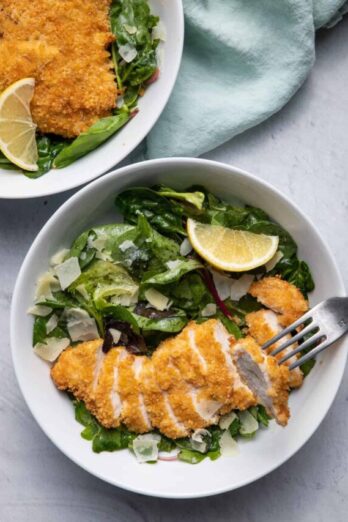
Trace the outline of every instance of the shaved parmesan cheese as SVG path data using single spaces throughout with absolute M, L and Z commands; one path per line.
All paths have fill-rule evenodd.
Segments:
M 192 246 L 188 238 L 185 238 L 181 244 L 180 247 L 180 255 L 185 256 L 189 254 L 192 250 Z
M 44 343 L 37 343 L 34 347 L 34 351 L 36 355 L 37 355 L 46 361 L 51 362 L 55 361 L 64 349 L 70 345 L 70 340 L 67 338 L 62 338 L 48 337 Z
M 230 292 L 230 296 L 233 301 L 237 301 L 247 293 L 251 285 L 254 280 L 254 276 L 247 274 L 243 274 L 240 278 L 236 280 L 232 280 L 231 288 Z
M 58 318 L 54 313 L 47 322 L 46 325 L 46 333 L 48 334 L 50 333 L 57 327 L 58 323 Z
M 128 43 L 124 44 L 126 45 L 120 45 L 118 48 L 120 56 L 122 57 L 125 62 L 129 63 L 133 61 L 137 55 L 138 54 L 136 48 Z
M 85 341 L 97 339 L 99 338 L 99 335 L 95 319 L 89 316 L 85 310 L 78 308 L 69 308 L 64 310 L 64 315 L 67 320 L 67 328 L 72 341 Z
M 258 422 L 255 418 L 250 412 L 246 411 L 241 411 L 238 415 L 241 423 L 240 432 L 241 435 L 246 436 L 250 436 L 258 430 L 259 426 Z
M 199 429 L 195 430 L 191 437 L 191 443 L 192 449 L 201 453 L 205 453 L 208 449 L 208 445 L 210 441 L 211 437 L 211 435 L 209 431 L 205 429 Z
M 215 315 L 216 313 L 217 308 L 215 303 L 209 303 L 202 309 L 201 313 L 202 317 L 209 317 Z
M 213 278 L 214 283 L 218 294 L 221 300 L 225 301 L 224 300 L 230 297 L 232 279 L 224 274 L 220 273 L 215 270 L 211 270 L 211 271 Z
M 158 460 L 158 447 L 161 437 L 157 434 L 148 433 L 150 434 L 138 435 L 133 441 L 133 450 L 137 459 L 140 463 Z
M 106 238 L 104 237 L 98 237 L 92 241 L 91 242 L 92 249 L 93 248 L 100 252 L 101 251 L 105 248 L 106 242 Z
M 105 261 L 113 261 L 113 259 L 111 255 L 111 253 L 103 251 L 104 252 L 98 251 L 97 251 L 95 255 L 96 258 Z
M 119 97 L 118 95 L 116 102 L 116 106 L 117 108 L 121 108 L 124 104 L 124 98 L 121 94 Z
M 219 421 L 219 427 L 224 430 L 227 430 L 234 420 L 238 418 L 235 412 L 231 412 L 227 414 L 222 416 Z
M 77 286 L 76 289 L 85 300 L 87 300 L 89 299 L 89 295 L 84 284 L 81 284 Z
M 36 316 L 45 317 L 51 313 L 52 312 L 52 308 L 49 307 L 44 305 L 35 305 L 31 307 L 27 310 L 28 315 L 29 314 L 31 314 Z
M 36 302 L 45 300 L 49 299 L 53 299 L 52 291 L 56 291 L 60 290 L 60 286 L 59 282 L 54 275 L 50 272 L 46 272 L 40 276 L 37 282 L 35 294 L 35 298 Z
M 149 288 L 149 289 L 145 291 L 144 295 L 147 300 L 156 310 L 163 311 L 169 308 L 170 301 L 169 298 L 162 294 L 160 292 L 153 288 Z
M 57 265 L 55 269 L 61 286 L 62 290 L 64 290 L 72 284 L 80 275 L 81 271 L 77 257 L 71 257 L 59 265 Z
M 160 20 L 157 25 L 153 28 L 152 33 L 152 39 L 155 40 L 160 40 L 164 42 L 166 41 L 167 33 L 166 28 L 162 22 Z
M 169 260 L 171 261 L 166 262 L 166 267 L 167 265 L 168 269 L 173 270 L 180 266 L 181 262 L 180 260 L 172 260 L 174 261 Z
M 119 245 L 119 249 L 123 252 L 127 250 L 136 246 L 133 241 L 129 240 L 125 240 Z
M 55 266 L 60 264 L 64 261 L 66 257 L 69 253 L 70 252 L 69 249 L 64 248 L 57 252 L 52 256 L 50 260 L 50 264 L 51 266 Z
M 109 331 L 112 337 L 114 345 L 115 344 L 117 344 L 121 338 L 122 332 L 116 329 L 110 328 Z
M 239 450 L 237 442 L 233 439 L 228 431 L 225 431 L 221 437 L 220 440 L 220 447 L 221 455 L 225 457 L 231 457 L 236 456 L 239 452 Z
M 283 253 L 282 252 L 278 250 L 272 258 L 265 264 L 266 272 L 267 272 L 271 271 L 282 258 L 283 257 Z
M 137 28 L 136 26 L 132 26 L 127 24 L 123 24 L 123 26 L 128 33 L 131 34 L 135 34 L 137 32 Z

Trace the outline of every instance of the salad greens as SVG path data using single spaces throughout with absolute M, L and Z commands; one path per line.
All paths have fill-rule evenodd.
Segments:
M 33 172 L 23 171 L 26 176 L 33 179 L 37 178 L 48 172 L 52 168 L 63 168 L 95 149 L 107 140 L 126 124 L 138 112 L 137 105 L 138 97 L 143 95 L 147 86 L 157 79 L 159 73 L 157 57 L 157 50 L 160 40 L 153 31 L 159 22 L 159 18 L 151 14 L 147 0 L 112 0 L 110 11 L 110 28 L 115 37 L 115 41 L 111 47 L 111 52 L 115 73 L 118 92 L 117 106 L 112 115 L 99 120 L 73 140 L 51 135 L 37 135 L 38 156 L 38 170 Z M 0 168 L 17 170 L 19 169 L 0 153 Z
M 108 429 L 104 428 L 92 414 L 87 409 L 82 401 L 73 400 L 75 412 L 75 419 L 85 427 L 81 433 L 81 437 L 92 442 L 92 450 L 97 453 L 105 451 L 112 452 L 127 448 L 133 450 L 133 442 L 138 436 L 122 425 L 118 428 Z M 172 440 L 159 433 L 155 432 L 158 439 L 158 450 L 162 453 L 169 453 L 177 449 L 177 459 L 184 462 L 192 464 L 196 464 L 207 458 L 211 460 L 215 460 L 223 454 L 224 449 L 220 442 L 222 435 L 226 430 L 216 426 L 212 426 L 202 431 L 207 432 L 203 438 L 207 444 L 198 450 L 190 437 Z M 240 438 L 252 438 L 260 428 L 268 426 L 269 418 L 261 405 L 250 409 L 245 412 L 237 413 L 235 418 L 227 428 L 227 430 L 232 438 L 236 439 Z M 255 420 L 256 430 L 250 433 L 243 432 L 243 419 L 242 414 L 246 414 L 252 416 Z
M 202 222 L 225 227 L 270 235 L 275 235 L 279 237 L 279 250 L 282 256 L 270 274 L 279 274 L 285 279 L 298 287 L 305 295 L 314 289 L 314 283 L 308 266 L 304 261 L 300 261 L 297 256 L 297 245 L 289 233 L 279 225 L 273 222 L 263 210 L 251 206 L 239 207 L 233 206 L 222 201 L 202 187 L 193 187 L 185 192 L 193 192 L 200 202 L 201 194 L 206 195 L 201 206 L 193 205 L 183 193 L 181 198 L 169 193 L 165 187 L 141 188 L 127 189 L 116 198 L 116 204 L 124 216 L 126 222 L 134 223 L 140 213 L 144 215 L 154 228 L 173 237 L 186 236 L 185 220 L 189 217 Z
M 252 272 L 246 277 L 278 274 L 298 287 L 305 294 L 315 287 L 306 262 L 298 259 L 296 243 L 287 231 L 272 221 L 265 212 L 257 208 L 232 206 L 220 200 L 202 187 L 193 187 L 184 191 L 177 191 L 168 187 L 157 186 L 152 188 L 140 187 L 126 190 L 116 197 L 115 204 L 124 216 L 124 223 L 113 223 L 90 228 L 77 237 L 69 250 L 64 253 L 62 267 L 67 260 L 75 259 L 81 271 L 64 290 L 53 287 L 36 301 L 41 313 L 34 321 L 33 344 L 44 343 L 47 338 L 69 339 L 71 344 L 89 338 L 76 333 L 76 323 L 86 325 L 104 339 L 103 348 L 105 352 L 118 345 L 124 346 L 133 354 L 151 354 L 162 340 L 181 331 L 191 319 L 200 323 L 212 318 L 219 319 L 235 338 L 241 338 L 246 332 L 245 315 L 262 307 L 250 294 L 243 295 L 238 301 L 231 299 L 231 295 L 220 295 L 215 278 L 217 273 L 193 252 L 182 248 L 186 238 L 186 219 L 192 216 L 199 221 L 260 233 L 279 235 L 279 250 L 282 255 L 273 269 L 267 272 L 265 265 Z M 256 406 L 245 412 L 234 412 L 227 427 L 213 426 L 205 430 L 201 443 L 188 438 L 173 441 L 157 434 L 151 443 L 157 444 L 161 451 L 177 450 L 179 460 L 196 464 L 207 457 L 213 460 L 223 454 L 223 442 L 226 430 L 232 437 L 252 438 L 259 428 L 268 426 L 269 418 L 263 406 Z M 94 452 L 112 451 L 128 447 L 132 449 L 136 434 L 129 432 L 124 426 L 114 429 L 104 429 L 80 401 L 74 401 L 76 419 L 85 427 L 81 436 L 91 441 Z M 229 284 L 244 274 L 225 274 L 220 272 L 219 277 Z M 313 362 L 302 369 L 306 375 L 313 366 Z M 120 335 L 116 341 L 111 332 L 116 330 Z M 49 276 L 56 283 L 54 267 Z

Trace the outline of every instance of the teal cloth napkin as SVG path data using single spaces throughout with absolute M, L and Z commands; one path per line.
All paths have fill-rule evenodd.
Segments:
M 269 117 L 286 104 L 305 80 L 314 62 L 315 54 L 315 29 L 327 24 L 343 5 L 346 0 L 184 0 L 185 20 L 185 43 L 182 63 L 176 84 L 171 97 L 161 117 L 147 139 L 145 156 L 149 158 L 171 156 L 197 156 L 212 149 Z

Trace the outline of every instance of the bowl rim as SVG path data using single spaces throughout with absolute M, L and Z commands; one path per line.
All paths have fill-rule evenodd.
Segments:
M 237 174 L 248 177 L 250 181 L 274 193 L 284 203 L 291 206 L 311 228 L 323 244 L 340 286 L 339 295 L 347 295 L 342 277 L 335 259 L 331 251 L 313 223 L 294 202 L 270 183 L 242 169 L 225 163 L 201 158 L 171 157 L 138 162 L 115 170 L 95 180 L 74 194 L 57 209 L 40 230 L 28 251 L 23 261 L 17 276 L 11 303 L 10 324 L 10 333 L 12 360 L 18 384 L 27 406 L 41 429 L 54 445 L 67 457 L 84 470 L 104 481 L 125 490 L 151 497 L 178 499 L 198 498 L 226 493 L 252 483 L 270 473 L 282 465 L 299 451 L 308 441 L 318 428 L 326 416 L 336 396 L 342 380 L 348 355 L 348 341 L 340 347 L 342 364 L 336 374 L 337 378 L 328 392 L 327 405 L 311 428 L 307 437 L 297 446 L 296 450 L 286 454 L 281 459 L 253 477 L 240 482 L 237 486 L 228 486 L 214 489 L 208 488 L 195 494 L 191 493 L 185 494 L 177 494 L 171 490 L 160 493 L 144 491 L 140 488 L 122 484 L 122 481 L 106 479 L 101 473 L 97 472 L 76 457 L 72 451 L 65 449 L 58 439 L 53 440 L 39 420 L 35 412 L 36 408 L 34 404 L 30 404 L 30 397 L 26 396 L 19 376 L 17 364 L 18 351 L 15 347 L 15 328 L 14 328 L 16 313 L 20 299 L 20 291 L 25 274 L 41 238 L 58 217 L 62 216 L 69 208 L 74 206 L 85 194 L 92 192 L 96 186 L 103 183 L 107 184 L 109 179 L 115 179 L 127 177 L 131 173 L 146 163 L 149 167 L 162 164 L 165 168 L 168 164 L 182 165 L 200 165 L 205 164 L 214 168 L 224 169 L 227 175 Z
M 135 138 L 131 149 L 126 149 L 119 154 L 117 162 L 110 159 L 110 162 L 100 161 L 102 167 L 95 169 L 94 173 L 83 180 L 74 181 L 73 175 L 66 177 L 67 181 L 64 186 L 51 189 L 49 186 L 40 190 L 35 194 L 26 193 L 12 194 L 8 193 L 0 194 L 0 199 L 9 200 L 19 200 L 39 198 L 61 193 L 82 186 L 95 180 L 112 169 L 112 173 L 122 161 L 136 149 L 139 145 L 148 135 L 162 114 L 166 106 L 174 88 L 178 75 L 181 64 L 184 44 L 185 29 L 183 0 L 174 0 L 178 13 L 177 36 L 178 40 L 176 44 L 177 53 L 175 62 L 172 65 L 172 72 L 171 83 L 160 104 L 159 104 L 156 117 L 148 121 L 143 127 L 144 130 Z M 77 162 L 88 157 L 89 154 L 98 150 L 103 144 L 83 157 L 79 158 Z M 117 133 L 104 143 L 112 141 L 114 137 L 120 135 Z M 6 173 L 6 169 L 0 169 L 0 176 L 2 171 Z M 165 2 L 160 0 L 161 4 L 165 5 Z M 37 180 L 30 180 L 34 183 Z

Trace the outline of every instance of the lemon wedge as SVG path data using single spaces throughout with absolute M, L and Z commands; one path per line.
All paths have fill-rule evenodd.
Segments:
M 222 226 L 205 224 L 197 222 L 189 218 L 187 222 L 187 230 L 189 238 L 193 248 L 202 258 L 215 267 L 221 270 L 236 272 L 247 271 L 263 265 L 271 259 L 277 250 L 279 241 L 279 237 L 252 233 L 247 231 L 230 229 Z
M 23 170 L 34 171 L 38 170 L 37 162 L 38 154 L 35 136 L 37 126 L 33 123 L 30 108 L 30 102 L 33 96 L 35 83 L 34 78 L 24 78 L 14 83 L 2 92 L 0 96 L 0 150 L 9 160 Z

